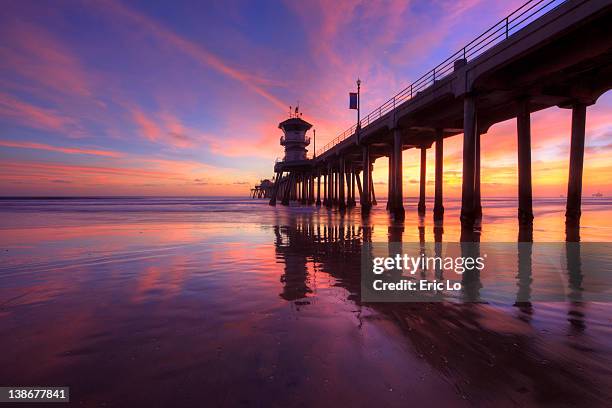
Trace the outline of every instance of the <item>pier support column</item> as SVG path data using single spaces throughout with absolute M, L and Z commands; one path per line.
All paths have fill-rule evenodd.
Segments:
M 314 169 L 310 174 L 310 204 L 313 205 L 316 203 L 316 175 L 314 171 Z
M 341 165 L 339 160 L 336 174 L 336 204 L 339 208 L 340 206 L 340 199 L 341 181 L 343 178 L 341 175 Z M 343 194 L 344 196 L 344 188 L 342 185 Z
M 338 203 L 338 172 L 335 168 L 333 169 L 332 170 L 332 205 L 337 207 Z
M 309 188 L 310 186 L 309 193 L 309 205 L 311 205 L 315 204 L 315 175 L 314 170 L 309 173 Z
M 463 148 L 463 163 L 462 186 L 462 194 L 461 223 L 465 226 L 470 226 L 474 224 L 475 218 L 474 204 L 475 202 L 475 165 L 476 131 L 476 116 L 475 97 L 469 93 L 464 99 L 464 125 Z
M 279 183 L 277 193 L 277 201 L 280 200 L 282 201 L 283 193 L 283 177 L 282 172 L 279 179 Z
M 335 194 L 335 171 L 332 166 L 331 168 L 330 166 L 330 191 L 329 206 L 331 207 L 335 205 L 335 199 L 336 201 Z
M 339 209 L 342 211 L 346 209 L 345 192 L 345 159 L 341 156 L 339 163 L 339 172 L 338 189 L 339 187 L 338 201 Z
M 386 208 L 389 212 L 393 212 L 393 207 L 395 203 L 394 192 L 394 181 L 393 170 L 394 166 L 393 159 L 393 146 L 389 149 L 388 164 L 388 182 L 387 203 Z
M 323 171 L 322 169 L 322 174 L 323 178 L 322 182 L 323 188 L 323 196 L 322 205 L 325 206 L 327 205 L 328 196 L 327 195 L 328 188 L 327 187 L 327 171 L 325 168 Z
M 322 179 L 323 192 L 323 196 L 322 205 L 325 206 L 327 202 L 327 187 L 326 189 L 327 183 L 327 179 L 326 172 L 324 169 L 322 172 L 323 181 Z
M 354 207 L 358 204 L 355 202 L 355 198 L 356 194 L 355 191 L 357 191 L 357 186 L 355 182 L 355 174 L 357 171 L 356 167 L 355 169 L 355 165 L 354 163 L 351 167 L 351 207 Z
M 328 198 L 327 207 L 331 207 L 333 203 L 333 173 L 330 165 L 328 169 Z
M 352 206 L 351 202 L 352 190 L 351 175 L 352 171 L 351 168 L 351 164 L 347 164 L 349 165 L 345 165 L 346 169 L 345 175 L 346 179 L 346 183 L 347 193 L 346 202 L 347 208 L 353 207 Z
M 405 219 L 405 211 L 403 205 L 403 157 L 401 130 L 396 127 L 393 131 L 393 173 L 393 203 L 391 208 L 395 220 L 401 221 Z
M 426 211 L 426 205 L 425 201 L 426 191 L 426 156 L 427 152 L 425 147 L 420 147 L 420 171 L 419 190 L 418 215 L 424 215 Z
M 356 169 L 354 163 L 351 168 L 351 206 L 354 207 L 356 206 Z
M 571 141 L 567 200 L 566 215 L 566 223 L 571 224 L 578 225 L 580 221 L 581 212 L 582 179 L 583 173 L 584 145 L 585 139 L 586 111 L 586 104 L 582 103 L 575 103 L 572 108 Z
M 347 208 L 351 208 L 351 165 L 349 162 L 349 164 L 345 164 L 345 166 L 346 172 L 345 170 L 346 186 L 347 191 L 346 196 L 346 202 Z
M 297 182 L 296 175 L 292 172 L 290 176 L 289 187 L 290 192 L 289 197 L 289 201 L 294 201 L 296 198 L 296 186 Z
M 328 207 L 331 207 L 333 204 L 333 196 L 334 192 L 333 187 L 333 180 L 334 176 L 333 171 L 331 167 L 331 165 L 329 165 L 328 172 L 328 179 L 329 177 L 328 184 L 329 188 L 328 199 Z
M 360 203 L 362 202 L 363 192 L 361 180 L 359 173 L 361 172 L 356 172 L 356 182 L 359 194 L 360 199 Z
M 371 205 L 376 206 L 377 204 L 376 196 L 375 193 L 374 184 L 372 176 L 373 170 L 373 164 L 371 164 L 370 171 L 370 183 L 371 201 Z
M 362 149 L 363 159 L 363 189 L 361 197 L 361 204 L 362 210 L 368 212 L 371 208 L 371 203 L 370 199 L 371 195 L 370 193 L 371 177 L 371 172 L 370 157 L 369 148 L 367 145 L 363 145 Z
M 315 203 L 315 197 L 314 178 L 314 174 L 312 171 L 307 175 L 308 185 L 308 205 L 311 205 Z
M 319 169 L 317 172 L 317 178 L 316 197 L 316 206 L 321 206 L 321 196 L 320 192 L 321 188 L 321 172 Z
M 434 220 L 442 220 L 444 212 L 443 199 L 443 129 L 436 129 L 435 156 L 435 185 L 434 208 L 433 212 Z
M 282 205 L 287 206 L 289 205 L 290 198 L 291 192 L 291 186 L 293 174 L 289 173 L 286 177 L 283 188 L 283 197 L 281 203 Z
M 350 176 L 349 172 L 350 164 L 346 163 L 346 161 L 345 160 L 344 167 L 344 176 L 345 198 L 345 203 L 347 208 L 350 207 Z
M 307 204 L 307 200 L 308 188 L 307 189 L 308 182 L 308 178 L 306 174 L 305 174 L 301 176 L 301 204 Z
M 332 205 L 337 206 L 338 204 L 339 191 L 338 180 L 338 172 L 337 168 L 334 168 L 333 173 L 333 200 Z
M 352 206 L 350 203 L 354 194 L 354 185 L 352 181 L 352 176 L 353 172 L 352 168 L 352 164 L 351 164 L 348 169 L 347 174 L 347 183 L 349 194 L 347 198 L 347 205 Z
M 359 172 L 356 166 L 353 169 L 353 175 L 352 179 L 353 185 L 353 206 L 357 206 L 356 200 L 358 193 Z
M 327 164 L 327 203 L 324 204 L 328 207 L 328 208 L 332 206 L 333 198 L 333 189 L 332 187 L 334 176 L 331 170 L 331 165 Z
M 518 162 L 518 193 L 519 201 L 518 216 L 520 224 L 527 224 L 532 223 L 533 219 L 532 196 L 531 148 L 530 118 L 529 103 L 527 99 L 523 99 L 519 101 L 517 116 L 517 140 Z
M 277 172 L 276 173 L 273 188 L 272 195 L 269 202 L 269 205 L 274 206 L 276 205 L 276 199 L 279 187 L 280 179 L 280 175 L 283 173 Z
M 475 169 L 474 192 L 474 214 L 476 219 L 482 218 L 481 190 L 481 146 L 480 142 L 481 138 L 481 134 L 478 128 L 478 122 L 477 124 L 475 139 Z

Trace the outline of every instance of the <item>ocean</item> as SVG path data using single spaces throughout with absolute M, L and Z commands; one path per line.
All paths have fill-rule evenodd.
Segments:
M 610 302 L 583 301 L 574 295 L 562 301 L 538 302 L 536 294 L 549 292 L 545 268 L 535 261 L 530 276 L 519 276 L 515 267 L 497 271 L 497 277 L 479 277 L 479 301 L 466 303 L 452 296 L 433 303 L 372 303 L 361 301 L 360 272 L 362 243 L 460 241 L 459 200 L 447 199 L 444 223 L 433 224 L 430 201 L 426 217 L 417 217 L 416 199 L 406 199 L 406 221 L 399 225 L 390 219 L 382 199 L 367 219 L 356 208 L 343 214 L 326 208 L 269 206 L 265 200 L 218 197 L 83 197 L 79 198 L 0 198 L 0 349 L 0 385 L 70 386 L 70 399 L 86 406 L 302 406 L 317 405 L 382 406 L 403 404 L 512 406 L 537 404 L 606 406 L 612 394 L 612 334 Z M 537 243 L 612 241 L 612 199 L 585 197 L 580 230 L 564 228 L 564 198 L 535 198 L 533 230 L 518 229 L 516 198 L 483 198 L 483 219 L 477 233 L 480 241 L 513 243 L 528 237 Z M 573 275 L 569 268 L 558 276 L 568 292 L 579 290 L 589 279 L 588 267 Z M 534 301 L 517 300 L 518 292 L 527 290 Z M 508 254 L 509 264 L 517 264 L 517 254 Z

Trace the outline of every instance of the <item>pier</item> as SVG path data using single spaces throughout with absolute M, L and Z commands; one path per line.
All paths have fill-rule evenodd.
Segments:
M 272 181 L 268 179 L 260 180 L 260 184 L 256 185 L 255 187 L 251 189 L 251 198 L 264 199 L 270 198 L 274 187 L 274 185 Z
M 280 142 L 285 148 L 285 157 L 274 165 L 275 177 L 269 204 L 289 205 L 292 200 L 303 205 L 320 205 L 344 211 L 359 204 L 364 215 L 377 203 L 372 176 L 375 160 L 385 157 L 389 163 L 388 201 L 387 208 L 396 220 L 405 219 L 402 152 L 407 149 L 420 149 L 420 194 L 417 208 L 420 215 L 426 214 L 425 179 L 428 156 L 434 158 L 435 176 L 434 219 L 440 220 L 444 217 L 443 182 L 444 139 L 463 134 L 463 165 L 461 223 L 468 228 L 482 216 L 480 192 L 480 140 L 492 125 L 513 118 L 517 118 L 518 194 L 518 220 L 523 225 L 532 223 L 531 113 L 555 106 L 572 110 L 572 125 L 567 134 L 570 147 L 566 215 L 567 224 L 579 224 L 581 212 L 582 178 L 587 107 L 596 103 L 598 98 L 612 87 L 612 3 L 608 0 L 578 0 L 552 1 L 530 0 L 434 68 L 395 95 L 307 158 L 307 148 L 311 140 L 305 135 L 312 125 L 302 119 L 298 112 L 278 126 L 284 133 Z M 434 154 L 427 154 L 434 147 Z

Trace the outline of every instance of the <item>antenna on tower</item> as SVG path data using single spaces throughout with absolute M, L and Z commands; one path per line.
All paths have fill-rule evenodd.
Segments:
M 299 111 L 299 102 L 298 100 L 296 107 L 295 105 L 295 109 L 292 108 L 294 107 L 290 105 L 289 108 L 289 117 L 292 118 L 299 118 L 303 116 L 303 113 Z

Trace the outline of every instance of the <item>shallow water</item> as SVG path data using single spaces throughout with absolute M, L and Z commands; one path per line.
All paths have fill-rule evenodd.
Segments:
M 199 406 L 295 406 L 345 404 L 356 406 L 413 404 L 442 405 L 606 405 L 610 397 L 612 353 L 610 303 L 576 302 L 513 302 L 522 282 L 515 274 L 502 277 L 517 284 L 504 285 L 493 302 L 466 304 L 446 301 L 441 303 L 367 304 L 360 302 L 360 253 L 363 240 L 378 242 L 459 241 L 458 201 L 447 200 L 444 225 L 433 225 L 430 211 L 424 219 L 417 218 L 415 200 L 407 200 L 405 224 L 393 224 L 380 202 L 366 221 L 356 209 L 344 215 L 314 207 L 269 207 L 265 201 L 221 198 L 84 198 L 76 199 L 0 199 L 0 347 L 0 385 L 70 385 L 71 399 L 87 406 Z M 484 199 L 484 216 L 478 236 L 481 241 L 514 242 L 519 239 L 515 199 Z M 585 242 L 612 241 L 612 200 L 592 198 L 584 201 L 581 228 L 568 234 Z M 563 242 L 566 238 L 562 199 L 539 199 L 534 203 L 535 219 L 532 235 L 535 242 Z M 530 284 L 537 289 L 539 277 L 535 268 Z M 482 278 L 482 292 L 487 293 L 487 278 Z M 572 286 L 571 275 L 564 284 Z

